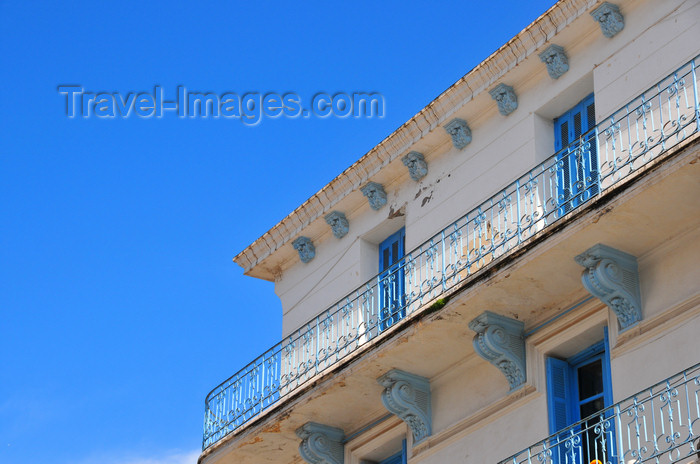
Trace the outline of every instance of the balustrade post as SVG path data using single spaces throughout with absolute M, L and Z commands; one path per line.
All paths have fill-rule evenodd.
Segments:
M 659 119 L 659 129 L 661 134 L 660 139 L 661 151 L 664 151 L 666 148 L 665 143 L 666 139 L 666 135 L 664 131 L 664 110 L 663 99 L 662 95 L 664 94 L 659 85 L 658 91 L 659 111 L 658 109 Z M 675 82 L 677 74 L 673 72 L 673 78 Z M 668 91 L 668 86 L 664 90 Z
M 516 203 L 516 219 L 518 239 L 517 242 L 519 244 L 521 243 L 522 235 L 521 218 L 520 189 L 520 183 L 518 178 L 515 185 L 515 192 L 517 200 Z
M 314 374 L 318 372 L 319 368 L 319 364 L 318 355 L 320 347 L 319 345 L 320 337 L 320 316 L 316 316 L 316 321 L 314 335 L 314 339 L 311 344 L 313 348 L 312 357 L 313 355 L 315 369 Z
M 602 175 L 601 153 L 599 139 L 599 126 L 596 124 L 594 128 L 594 138 L 593 143 L 595 143 L 596 162 L 595 171 L 597 188 L 596 189 L 597 196 L 602 195 Z M 591 171 L 594 167 L 591 162 Z M 631 148 L 628 143 L 628 147 L 631 151 Z M 629 127 L 628 129 L 628 135 L 629 133 Z
M 441 259 L 442 265 L 441 273 L 442 287 L 443 292 L 447 290 L 447 286 L 445 268 L 446 268 L 445 257 L 445 233 L 444 228 L 441 234 L 442 252 L 441 250 L 442 255 Z
M 375 336 L 379 334 L 379 320 L 381 316 L 381 306 L 380 283 L 380 278 L 381 277 L 377 276 L 374 283 L 374 289 L 372 295 L 371 303 L 374 307 L 372 309 L 374 317 L 374 327 L 376 330 Z
M 700 131 L 700 107 L 698 93 L 698 87 L 696 71 L 696 67 L 695 60 L 691 60 L 691 65 L 693 82 L 694 104 L 694 108 L 696 123 L 696 130 Z
M 621 415 L 620 403 L 617 403 L 614 408 L 615 421 L 617 422 L 617 427 L 615 428 L 615 432 L 617 436 L 618 440 L 618 449 L 617 451 L 619 459 L 623 458 L 624 449 L 623 434 Z

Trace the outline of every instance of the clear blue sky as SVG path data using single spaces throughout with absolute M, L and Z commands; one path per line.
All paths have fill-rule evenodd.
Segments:
M 353 2 L 334 7 L 328 2 L 44 2 L 0 0 L 0 415 L 0 464 L 193 464 L 200 446 L 204 397 L 208 391 L 280 339 L 282 310 L 270 283 L 246 277 L 230 259 L 552 5 L 553 1 Z M 384 119 L 268 119 L 251 128 L 233 119 L 126 118 L 66 118 L 64 97 L 56 91 L 59 84 L 77 84 L 91 91 L 145 92 L 160 84 L 168 95 L 178 87 L 211 92 L 296 92 L 307 98 L 320 91 L 374 91 L 384 94 L 387 110 Z

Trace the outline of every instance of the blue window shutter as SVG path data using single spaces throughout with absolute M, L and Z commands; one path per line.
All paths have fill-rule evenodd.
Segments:
M 611 354 L 610 350 L 608 332 L 608 327 L 604 327 L 604 341 L 605 351 L 603 355 L 603 371 L 604 393 L 604 403 L 606 407 L 613 405 L 612 382 L 611 377 L 610 354 Z
M 595 131 L 588 133 L 595 125 L 595 115 L 594 94 L 590 94 L 569 110 L 554 120 L 555 149 L 560 165 L 557 174 L 557 193 L 561 207 L 558 214 L 563 215 L 590 197 L 598 193 L 598 173 L 597 142 Z M 577 155 L 582 144 L 590 143 L 590 148 L 580 160 Z
M 559 433 L 565 428 L 581 420 L 581 405 L 591 405 L 590 401 L 603 399 L 603 407 L 612 405 L 612 397 L 607 326 L 604 330 L 604 340 L 596 343 L 564 361 L 554 358 L 546 358 L 547 392 L 549 427 L 550 434 L 557 436 L 552 438 L 550 445 L 553 449 L 552 462 L 556 464 L 585 464 L 593 461 L 589 458 L 602 449 L 602 438 L 591 436 L 597 434 L 592 428 L 587 432 L 578 426 L 565 433 Z M 599 361 L 603 377 L 602 391 L 580 398 L 579 379 L 580 369 Z M 606 449 L 609 458 L 606 462 L 616 462 L 615 424 L 612 420 L 605 434 Z M 611 412 L 606 412 L 605 417 L 611 420 Z
M 584 107 L 583 112 L 586 118 L 586 130 L 591 132 L 585 137 L 590 146 L 588 161 L 585 167 L 585 180 L 588 185 L 586 187 L 591 197 L 599 193 L 599 174 L 600 170 L 597 152 L 598 144 L 597 130 L 592 130 L 595 126 L 595 107 L 593 93 L 583 100 Z
M 405 316 L 405 295 L 404 268 L 405 260 L 400 259 L 405 255 L 405 229 L 402 228 L 379 244 L 378 250 L 379 254 L 379 331 L 384 330 Z
M 549 428 L 550 434 L 554 434 L 564 428 L 571 424 L 570 400 L 569 395 L 569 363 L 552 357 L 546 359 L 547 394 L 548 404 Z
M 594 94 L 590 94 L 590 95 L 583 99 L 581 103 L 581 110 L 583 118 L 583 130 L 584 132 L 591 129 L 595 124 L 595 115 L 594 98 Z
M 405 229 L 403 228 L 390 236 L 379 244 L 379 271 L 381 272 L 386 270 L 400 258 L 404 255 L 405 239 Z
M 568 111 L 562 115 L 554 120 L 555 150 L 557 152 L 569 144 L 570 139 L 569 136 L 569 130 L 570 122 L 569 124 L 570 116 Z

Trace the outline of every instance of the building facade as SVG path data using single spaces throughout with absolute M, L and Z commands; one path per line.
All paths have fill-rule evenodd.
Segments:
M 206 398 L 202 464 L 293 463 L 574 463 L 695 462 L 700 451 L 700 114 L 699 97 L 700 3 L 695 0 L 562 0 L 233 259 L 248 275 L 274 282 L 284 310 L 282 341 L 215 388 Z

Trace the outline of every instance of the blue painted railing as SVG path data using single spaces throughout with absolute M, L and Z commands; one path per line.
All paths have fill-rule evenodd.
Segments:
M 205 401 L 203 449 L 207 448 L 308 383 L 317 375 L 325 372 L 366 344 L 401 326 L 411 316 L 447 294 L 493 260 L 506 255 L 517 246 L 610 189 L 616 184 L 652 162 L 662 154 L 700 131 L 696 63 L 698 56 L 631 101 L 587 132 L 400 259 L 391 272 L 378 275 L 299 328 L 210 392 Z M 385 295 L 387 288 L 403 288 L 403 295 Z
M 648 462 L 657 464 L 678 462 L 690 458 L 700 458 L 700 363 L 622 401 L 578 422 L 502 461 L 498 464 L 588 464 L 597 461 L 602 463 L 634 464 Z

